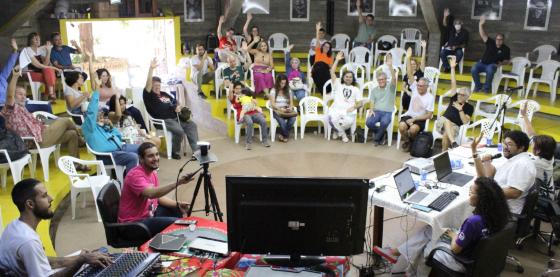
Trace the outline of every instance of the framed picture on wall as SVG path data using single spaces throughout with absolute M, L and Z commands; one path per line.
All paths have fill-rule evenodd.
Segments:
M 184 0 L 184 22 L 200 22 L 204 21 L 204 0 Z
M 545 31 L 548 29 L 548 25 L 550 16 L 550 12 L 552 3 L 552 0 L 527 0 L 527 6 L 525 19 L 524 30 L 536 30 Z
M 364 16 L 368 14 L 376 15 L 375 14 L 375 0 L 348 0 L 348 10 L 347 15 L 350 16 L 358 16 L 358 10 L 357 12 L 356 1 L 360 1 L 361 5 L 362 13 Z
M 389 3 L 389 14 L 390 16 L 394 16 L 413 17 L 417 15 L 417 0 L 390 0 Z
M 242 12 L 245 14 L 251 12 L 249 13 L 256 14 L 269 14 L 270 12 L 270 1 L 268 0 L 243 0 L 242 8 Z
M 290 21 L 309 21 L 310 1 L 311 0 L 290 0 Z
M 501 20 L 503 3 L 503 0 L 473 0 L 472 10 L 471 15 L 471 19 L 480 19 L 481 15 L 485 15 L 487 20 Z

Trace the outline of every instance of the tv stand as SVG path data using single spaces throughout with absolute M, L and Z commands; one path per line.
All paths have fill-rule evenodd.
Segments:
M 325 257 L 321 256 L 302 256 L 298 254 L 291 254 L 290 256 L 284 255 L 266 255 L 263 259 L 266 263 L 271 265 L 283 267 L 305 267 L 305 268 L 314 266 L 322 264 L 326 261 Z

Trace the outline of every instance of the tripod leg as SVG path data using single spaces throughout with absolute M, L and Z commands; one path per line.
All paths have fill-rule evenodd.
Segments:
M 209 175 L 205 175 L 204 178 L 204 188 L 205 206 L 205 211 L 207 217 L 210 212 L 209 195 L 208 181 Z
M 196 198 L 201 184 L 203 178 L 203 174 L 200 174 L 198 179 L 197 182 L 193 195 L 187 214 L 187 216 L 191 216 Z
M 220 209 L 216 194 L 212 183 L 210 174 L 209 174 L 207 179 L 209 192 L 210 196 L 210 199 L 214 213 L 215 217 L 215 221 L 219 219 L 220 222 L 223 222 L 223 214 Z

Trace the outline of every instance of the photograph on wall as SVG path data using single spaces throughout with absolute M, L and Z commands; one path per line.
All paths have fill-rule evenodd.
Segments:
M 485 15 L 487 20 L 501 20 L 503 3 L 503 0 L 473 0 L 472 10 L 471 15 L 471 19 L 480 19 L 481 15 Z
M 357 1 L 361 1 L 361 5 L 362 13 L 364 16 L 368 14 L 372 14 L 375 15 L 375 0 L 348 0 L 348 10 L 347 15 L 350 16 L 358 16 L 358 12 L 357 10 L 356 3 Z
M 527 7 L 525 19 L 524 30 L 538 30 L 545 31 L 548 29 L 548 25 L 550 16 L 550 12 L 552 3 L 552 0 L 527 0 Z
M 390 0 L 389 3 L 389 15 L 392 16 L 413 17 L 417 15 L 417 0 Z
M 242 5 L 242 9 L 243 13 L 261 14 L 269 14 L 270 12 L 270 1 L 268 0 L 244 0 Z
M 309 21 L 310 0 L 290 0 L 290 21 Z
M 187 22 L 200 22 L 204 21 L 204 0 L 184 0 L 184 21 Z

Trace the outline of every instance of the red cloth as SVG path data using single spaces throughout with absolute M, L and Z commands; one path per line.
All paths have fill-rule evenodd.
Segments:
M 151 216 L 150 213 L 150 205 L 154 212 L 158 204 L 158 199 L 149 199 L 141 195 L 144 190 L 152 186 L 157 187 L 159 186 L 159 182 L 156 170 L 149 173 L 139 164 L 128 172 L 125 178 L 120 200 L 118 218 L 119 222 L 136 222 Z
M 235 40 L 228 40 L 226 36 L 222 36 L 219 40 L 219 48 L 222 49 L 227 49 L 231 51 L 235 51 L 236 45 L 236 44 Z
M 45 84 L 49 87 L 54 87 L 54 86 L 56 82 L 56 78 L 55 71 L 51 68 L 44 68 L 43 67 L 42 72 L 30 72 L 31 78 L 33 81 L 37 82 L 41 82 Z
M 5 117 L 6 123 L 6 127 L 10 129 L 20 136 L 25 137 L 23 136 L 35 137 L 38 142 L 42 142 L 42 133 L 47 127 L 39 120 L 34 117 L 25 107 L 18 104 L 13 105 L 5 105 L 2 110 L 1 115 Z
M 237 114 L 237 118 L 235 119 L 239 122 L 241 120 L 240 116 L 242 109 L 242 104 L 238 101 L 237 97 L 234 96 L 232 101 L 230 101 L 232 105 L 232 107 L 236 110 Z M 257 110 L 253 110 L 245 113 L 245 115 L 251 115 L 259 112 Z

